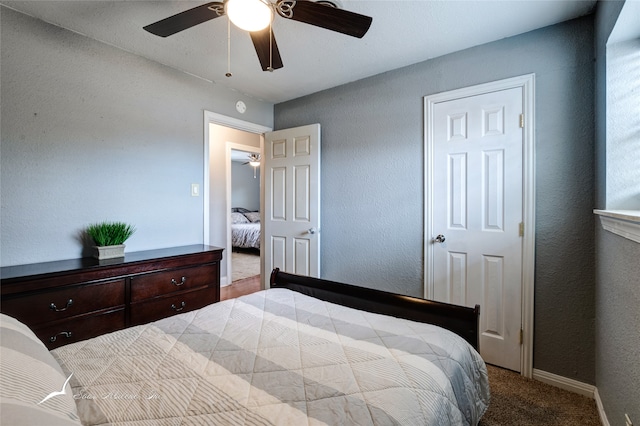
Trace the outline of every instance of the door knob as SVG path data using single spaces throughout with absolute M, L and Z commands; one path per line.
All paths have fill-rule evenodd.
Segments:
M 444 235 L 440 234 L 434 238 L 434 242 L 440 243 L 444 243 L 446 239 Z
M 307 231 L 307 233 L 312 235 L 316 233 L 316 229 L 314 228 L 309 228 Z

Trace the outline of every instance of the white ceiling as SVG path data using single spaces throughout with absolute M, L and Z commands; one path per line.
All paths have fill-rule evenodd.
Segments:
M 135 0 L 107 1 L 37 1 L 0 1 L 8 7 L 204 79 L 229 87 L 252 97 L 273 103 L 281 102 L 463 49 L 533 30 L 591 13 L 597 0 L 479 0 L 471 1 L 449 0 L 341 0 L 344 9 L 373 17 L 372 27 L 362 40 L 276 16 L 273 27 L 285 68 L 271 73 L 262 71 L 248 34 L 232 26 L 231 35 L 231 70 L 234 76 L 227 79 L 227 18 L 218 18 L 166 38 L 157 37 L 143 30 L 143 26 L 204 3 L 200 1 L 139 1 Z
M 232 149 L 231 152 L 231 161 L 244 163 L 249 161 L 249 156 L 252 154 L 259 154 L 259 152 L 255 152 L 255 153 L 243 151 Z

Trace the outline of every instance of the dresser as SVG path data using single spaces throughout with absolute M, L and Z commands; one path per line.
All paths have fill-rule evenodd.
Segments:
M 180 313 L 200 308 L 220 300 L 220 264 L 223 249 L 203 244 L 127 253 L 124 258 L 104 260 L 85 258 L 6 267 L 0 268 L 1 311 L 27 324 L 44 343 L 50 349 L 128 327 L 153 321 Z

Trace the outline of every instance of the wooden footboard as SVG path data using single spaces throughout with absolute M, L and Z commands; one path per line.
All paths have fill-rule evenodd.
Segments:
M 400 295 L 388 292 L 315 278 L 285 273 L 276 268 L 272 271 L 270 282 L 271 288 L 286 288 L 322 300 L 361 310 L 420 322 L 433 324 L 451 331 L 459 335 L 474 347 L 478 349 L 478 326 L 480 305 L 471 308 Z

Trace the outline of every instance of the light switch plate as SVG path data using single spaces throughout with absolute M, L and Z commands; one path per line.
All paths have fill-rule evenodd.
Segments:
M 199 184 L 195 183 L 191 184 L 191 196 L 196 197 L 197 197 L 200 195 Z

